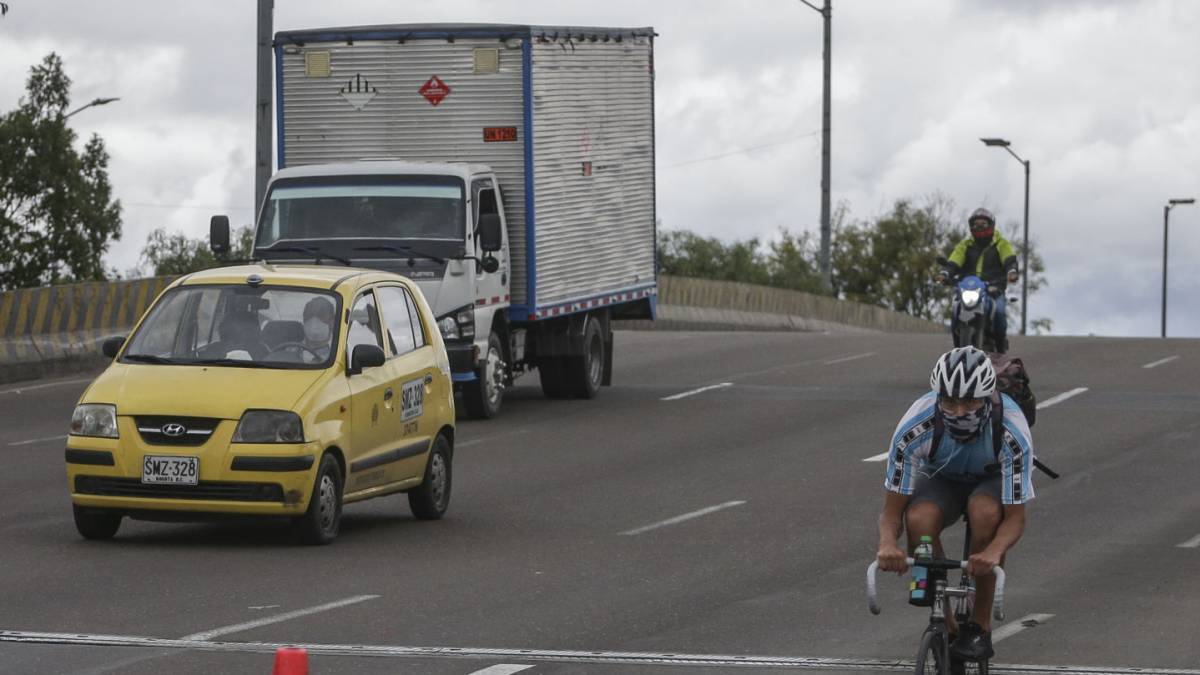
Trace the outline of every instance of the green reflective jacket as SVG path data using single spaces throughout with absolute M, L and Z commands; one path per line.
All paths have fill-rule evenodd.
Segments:
M 959 242 L 949 257 L 951 272 L 956 274 L 962 271 L 973 273 L 987 283 L 997 284 L 1005 289 L 1007 285 L 1007 272 L 1018 271 L 1018 263 L 1015 250 L 1010 242 L 997 230 L 990 241 L 984 245 L 978 244 L 972 236 L 968 236 Z

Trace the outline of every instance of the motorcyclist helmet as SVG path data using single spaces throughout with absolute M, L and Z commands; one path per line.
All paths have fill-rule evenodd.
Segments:
M 982 207 L 975 210 L 968 219 L 968 222 L 972 236 L 978 241 L 985 241 L 990 240 L 993 236 L 995 228 L 995 219 L 992 213 L 987 209 Z

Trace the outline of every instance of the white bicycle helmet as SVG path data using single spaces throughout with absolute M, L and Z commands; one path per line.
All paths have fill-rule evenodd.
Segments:
M 985 352 L 972 346 L 954 348 L 938 358 L 931 373 L 930 388 L 939 395 L 954 398 L 989 398 L 995 390 L 997 378 L 996 373 L 989 357 Z

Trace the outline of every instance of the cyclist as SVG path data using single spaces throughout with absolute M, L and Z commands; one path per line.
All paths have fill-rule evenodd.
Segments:
M 899 423 L 892 439 L 885 480 L 885 501 L 879 520 L 878 568 L 903 573 L 907 570 L 906 555 L 897 545 L 898 536 L 906 529 L 910 555 L 922 535 L 933 537 L 935 556 L 944 557 L 939 534 L 967 512 L 971 535 L 968 571 L 976 580 L 976 594 L 971 620 L 964 626 L 956 626 L 953 615 L 947 617 L 949 632 L 957 637 L 951 647 L 953 655 L 973 662 L 994 656 L 989 630 L 996 578 L 992 571 L 1021 537 L 1026 523 L 1025 503 L 1035 497 L 1032 482 L 1033 450 L 1029 429 L 1018 405 L 1005 393 L 996 398 L 996 372 L 984 351 L 968 346 L 951 350 L 939 357 L 930 376 L 931 391 L 917 399 Z M 993 444 L 992 406 L 1002 405 L 1004 438 L 998 457 Z M 939 417 L 943 430 L 937 450 L 931 448 Z M 938 574 L 931 569 L 929 576 L 931 586 Z

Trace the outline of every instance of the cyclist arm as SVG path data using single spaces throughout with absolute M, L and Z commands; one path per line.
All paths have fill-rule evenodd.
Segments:
M 898 545 L 898 539 L 903 530 L 903 515 L 909 501 L 910 496 L 889 490 L 886 494 L 883 509 L 879 517 L 879 545 L 877 557 L 882 570 L 902 573 L 908 570 L 904 552 Z
M 972 238 L 968 237 L 962 240 L 958 243 L 949 257 L 947 268 L 951 272 L 951 276 L 957 276 L 966 262 L 966 256 L 968 248 L 972 242 Z
M 1026 513 L 1025 504 L 1012 504 L 1003 507 L 1003 517 L 995 536 L 989 545 L 981 552 L 970 556 L 969 572 L 974 575 L 981 575 L 990 573 L 993 567 L 999 565 L 1005 553 L 1015 545 L 1024 532 L 1026 520 Z

